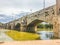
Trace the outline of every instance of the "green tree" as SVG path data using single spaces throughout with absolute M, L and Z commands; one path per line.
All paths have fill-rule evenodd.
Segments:
M 42 24 L 38 24 L 37 28 L 38 27 L 39 28 L 43 28 L 45 26 Z

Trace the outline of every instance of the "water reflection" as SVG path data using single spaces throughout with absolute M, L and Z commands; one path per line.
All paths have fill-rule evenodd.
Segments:
M 43 40 L 48 40 L 52 38 L 53 36 L 53 32 L 43 31 L 38 31 L 40 32 L 36 32 L 40 35 L 40 39 Z

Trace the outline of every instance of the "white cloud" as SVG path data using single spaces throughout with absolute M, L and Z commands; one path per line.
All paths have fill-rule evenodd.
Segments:
M 25 11 L 29 12 L 31 8 L 33 11 L 39 10 L 43 8 L 43 2 L 44 0 L 0 0 L 0 12 L 4 12 L 2 13 L 6 14 L 4 13 L 12 15 L 10 14 L 14 13 L 15 14 L 21 12 L 21 11 Z M 55 0 L 45 0 L 45 2 L 46 6 L 52 5 L 55 4 Z
M 20 9 L 10 8 L 4 8 L 0 9 L 0 14 L 6 14 L 7 16 L 10 15 L 10 16 L 15 14 L 20 13 L 21 10 Z
M 0 17 L 0 19 L 6 19 L 4 17 Z

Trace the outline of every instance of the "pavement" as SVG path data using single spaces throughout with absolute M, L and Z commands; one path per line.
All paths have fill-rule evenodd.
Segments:
M 34 40 L 32 41 L 17 41 L 5 42 L 1 42 L 0 45 L 60 45 L 60 40 Z
M 4 33 L 9 30 L 0 29 L 0 42 L 7 41 L 13 41 L 13 39 Z

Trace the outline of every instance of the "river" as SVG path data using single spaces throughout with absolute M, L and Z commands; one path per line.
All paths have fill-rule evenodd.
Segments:
M 43 40 L 50 40 L 53 36 L 53 32 L 51 31 L 40 31 L 36 32 L 40 35 L 40 39 Z

